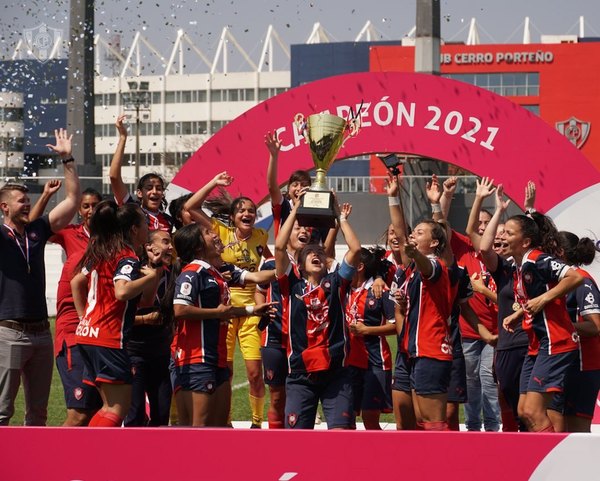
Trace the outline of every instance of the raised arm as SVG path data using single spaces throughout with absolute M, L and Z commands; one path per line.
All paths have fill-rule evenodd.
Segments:
M 536 187 L 536 185 L 533 181 L 529 180 L 526 186 L 525 191 L 524 204 L 524 208 L 526 213 L 535 212 Z
M 295 202 L 293 207 L 285 222 L 280 228 L 276 238 L 274 247 L 275 251 L 276 276 L 279 277 L 285 274 L 289 266 L 290 262 L 287 252 L 287 246 L 296 218 L 298 208 L 300 204 L 299 202 Z
M 35 204 L 30 210 L 29 219 L 30 222 L 42 216 L 47 206 L 49 201 L 54 194 L 59 190 L 62 184 L 60 180 L 56 179 L 52 179 L 45 183 L 43 191 L 39 198 Z
M 120 115 L 115 122 L 116 128 L 119 133 L 119 138 L 109 169 L 109 175 L 111 186 L 115 200 L 118 205 L 122 205 L 128 193 L 127 187 L 123 181 L 121 171 L 127 137 L 127 127 L 123 124 L 127 116 L 125 115 Z
M 191 197 L 186 201 L 183 207 L 183 210 L 188 212 L 193 220 L 198 223 L 207 227 L 211 227 L 212 225 L 210 217 L 202 210 L 202 205 L 212 190 L 219 186 L 230 186 L 234 179 L 225 171 L 218 174 L 210 181 L 202 187 Z
M 451 205 L 457 186 L 458 180 L 456 176 L 451 176 L 444 181 L 443 186 L 443 194 L 440 200 L 440 205 L 442 210 L 442 214 L 445 219 L 448 219 L 448 217 Z
M 360 261 L 361 244 L 350 224 L 348 220 L 349 215 L 351 214 L 352 208 L 351 204 L 347 203 L 344 203 L 336 208 L 335 207 L 339 222 L 341 231 L 348 247 L 348 251 L 345 255 L 345 262 L 350 266 L 357 268 Z
M 405 246 L 405 250 L 406 254 L 409 258 L 414 260 L 417 270 L 426 278 L 430 278 L 433 273 L 433 266 L 430 259 L 419 251 L 417 248 L 417 243 L 409 239 Z
M 269 152 L 269 160 L 267 170 L 267 180 L 270 198 L 273 206 L 281 204 L 283 197 L 277 181 L 278 163 L 278 156 L 281 148 L 281 144 L 276 131 L 272 132 L 268 132 L 265 136 L 265 144 Z
M 388 199 L 390 218 L 393 227 L 401 247 L 401 256 L 403 265 L 407 266 L 410 262 L 410 260 L 406 255 L 404 247 L 407 241 L 408 233 L 399 188 L 398 176 L 389 175 L 387 186 Z
M 481 236 L 479 248 L 483 262 L 489 271 L 493 273 L 496 272 L 498 265 L 498 255 L 493 249 L 493 245 L 495 240 L 498 227 L 502 217 L 506 211 L 511 200 L 504 200 L 503 195 L 503 186 L 501 183 L 496 190 L 495 195 L 496 206 L 494 214 L 486 227 L 482 236 Z
M 475 198 L 470 212 L 466 228 L 466 233 L 469 237 L 475 250 L 478 251 L 480 247 L 480 239 L 481 237 L 478 231 L 479 217 L 483 201 L 486 198 L 493 194 L 495 190 L 493 186 L 493 180 L 486 177 L 481 178 L 481 182 L 478 178 L 476 182 L 477 184 Z
M 438 221 L 446 219 L 443 214 L 440 202 L 443 193 L 436 174 L 433 174 L 431 180 L 426 183 L 426 194 L 431 206 L 432 210 L 432 216 L 433 220 Z
M 55 233 L 67 226 L 75 215 L 78 209 L 81 197 L 79 180 L 76 169 L 75 162 L 72 156 L 72 135 L 69 136 L 65 129 L 55 130 L 56 141 L 55 145 L 46 145 L 61 157 L 64 168 L 64 176 L 65 198 L 50 211 L 49 215 L 49 219 L 51 230 Z

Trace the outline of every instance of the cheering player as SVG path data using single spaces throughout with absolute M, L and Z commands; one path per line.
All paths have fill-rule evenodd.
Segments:
M 162 266 L 152 252 L 148 251 L 150 266 L 141 266 L 136 251 L 146 243 L 148 235 L 147 218 L 137 204 L 127 204 L 119 208 L 113 201 L 102 201 L 96 208 L 90 222 L 90 242 L 79 265 L 82 269 L 71 281 L 75 305 L 81 319 L 75 333 L 77 343 L 85 364 L 84 382 L 98 387 L 104 405 L 90 420 L 89 426 L 104 427 L 115 427 L 120 426 L 129 409 L 131 398 L 132 369 L 130 360 L 125 348 L 134 319 L 138 299 L 142 296 L 142 305 L 151 305 L 155 296 Z
M 231 298 L 227 281 L 221 271 L 225 267 L 222 259 L 223 245 L 215 232 L 198 224 L 189 224 L 176 231 L 174 239 L 176 250 L 181 261 L 185 264 L 175 283 L 173 310 L 177 324 L 172 346 L 172 373 L 178 384 L 174 386 L 180 424 L 198 427 L 211 426 L 226 426 L 230 405 L 230 376 L 226 356 L 227 349 L 226 340 L 229 320 L 243 316 L 260 315 L 269 311 L 272 303 L 256 305 L 234 306 L 229 302 Z M 256 273 L 227 268 L 231 273 L 231 284 L 243 285 L 247 282 L 264 282 L 272 279 L 273 271 Z
M 348 338 L 345 312 L 346 296 L 360 258 L 360 244 L 348 221 L 352 206 L 345 204 L 341 207 L 334 203 L 339 223 L 349 249 L 339 269 L 327 275 L 326 258 L 323 248 L 319 245 L 309 244 L 301 250 L 296 267 L 290 260 L 286 249 L 295 220 L 299 202 L 296 202 L 286 221 L 281 228 L 275 244 L 276 271 L 284 305 L 289 313 L 289 336 L 288 347 L 289 375 L 286 382 L 285 428 L 313 429 L 319 400 L 321 401 L 329 429 L 340 428 L 352 428 L 354 424 L 352 391 L 350 375 L 346 367 L 348 351 Z

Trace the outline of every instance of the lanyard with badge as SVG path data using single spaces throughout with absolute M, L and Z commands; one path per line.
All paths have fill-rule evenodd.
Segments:
M 24 236 L 25 238 L 24 247 L 19 240 L 19 235 L 15 232 L 13 228 L 4 223 L 4 227 L 10 232 L 10 237 L 14 240 L 22 254 L 26 262 L 27 266 L 27 273 L 30 274 L 31 270 L 30 264 L 29 249 L 29 242 L 28 237 L 26 231 Z

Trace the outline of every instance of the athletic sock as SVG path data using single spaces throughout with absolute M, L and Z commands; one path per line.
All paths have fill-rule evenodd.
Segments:
M 416 430 L 421 431 L 425 430 L 424 424 L 425 423 L 421 421 L 417 421 L 416 424 Z
M 284 424 L 283 420 L 279 418 L 278 414 L 272 412 L 268 412 L 267 415 L 268 421 L 268 425 L 269 429 L 282 429 L 284 428 Z
M 249 394 L 249 401 L 252 413 L 252 424 L 258 426 L 262 426 L 265 397 L 257 397 Z
M 448 431 L 448 425 L 446 421 L 439 421 L 437 422 L 423 422 L 423 429 L 426 431 Z
M 88 426 L 93 427 L 119 427 L 122 425 L 123 419 L 117 415 L 111 412 L 104 410 L 99 410 L 92 418 Z

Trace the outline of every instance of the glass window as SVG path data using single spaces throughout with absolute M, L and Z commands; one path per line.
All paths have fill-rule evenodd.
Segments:
M 176 95 L 175 97 L 176 92 L 172 91 L 167 91 L 169 92 L 165 92 L 165 103 L 175 103 L 175 101 Z
M 152 103 L 156 104 L 160 104 L 162 101 L 162 93 L 160 92 L 152 92 Z
M 212 90 L 211 93 L 211 101 L 214 102 L 220 102 L 222 98 L 222 90 Z
M 529 86 L 528 89 L 528 95 L 533 96 L 538 96 L 539 94 L 539 87 L 537 86 Z
M 175 122 L 166 122 L 165 125 L 165 135 L 175 135 Z
M 522 107 L 528 110 L 534 114 L 539 116 L 540 113 L 539 109 L 539 105 L 522 105 Z
M 489 74 L 488 79 L 488 83 L 489 87 L 494 87 L 503 85 L 502 84 L 502 78 L 501 74 Z
M 525 86 L 527 82 L 527 74 L 525 73 L 514 73 L 514 85 L 519 86 Z
M 199 102 L 206 102 L 207 100 L 207 92 L 204 90 L 198 90 L 200 91 L 196 91 L 196 101 Z
M 231 101 L 238 101 L 240 100 L 239 95 L 239 90 L 237 89 L 232 89 L 227 91 L 228 93 L 228 100 Z
M 269 89 L 265 88 L 260 88 L 258 94 L 258 100 L 261 101 L 267 100 L 269 97 Z
M 520 96 L 524 96 L 527 95 L 527 88 L 524 86 L 520 86 L 516 87 L 516 95 Z
M 527 85 L 530 86 L 539 86 L 539 73 L 535 72 L 536 73 L 528 73 L 527 76 Z
M 244 100 L 249 101 L 254 101 L 255 99 L 254 89 L 245 89 L 245 95 Z
M 192 101 L 192 92 L 190 91 L 182 91 L 181 94 L 181 103 L 191 103 Z

